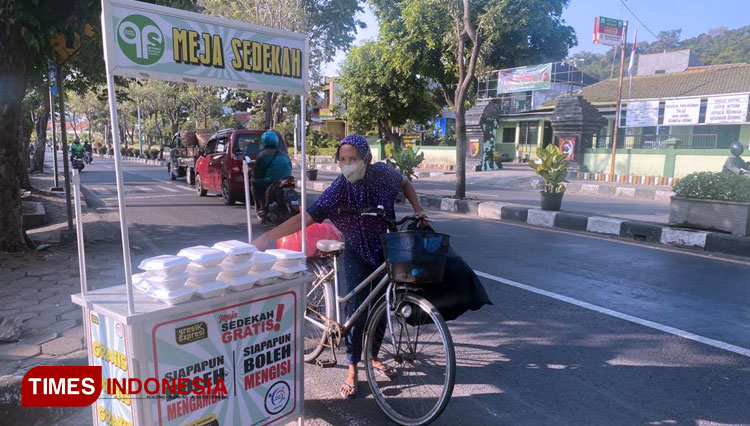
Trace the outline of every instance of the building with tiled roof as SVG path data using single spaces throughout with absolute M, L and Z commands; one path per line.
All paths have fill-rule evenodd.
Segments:
M 673 177 L 680 177 L 694 171 L 720 171 L 731 142 L 739 141 L 747 148 L 750 144 L 750 119 L 747 114 L 750 97 L 750 64 L 734 64 L 698 66 L 686 61 L 682 71 L 669 73 L 657 68 L 654 74 L 623 78 L 622 89 L 621 119 L 618 131 L 616 173 Z M 535 148 L 558 142 L 551 125 L 551 119 L 559 99 L 578 95 L 595 107 L 603 118 L 601 129 L 581 142 L 582 156 L 576 158 L 584 169 L 593 172 L 609 172 L 609 159 L 613 138 L 618 85 L 617 79 L 609 79 L 582 87 L 578 90 L 544 102 L 533 109 L 518 112 L 504 113 L 497 117 L 494 135 L 495 151 L 512 152 L 522 159 L 535 157 Z M 486 108 L 486 100 L 476 105 Z

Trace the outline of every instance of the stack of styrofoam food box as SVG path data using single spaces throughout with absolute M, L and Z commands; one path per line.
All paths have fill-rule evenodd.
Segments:
M 265 252 L 272 255 L 277 259 L 273 266 L 273 270 L 278 271 L 281 275 L 281 279 L 293 279 L 305 274 L 307 270 L 306 261 L 306 257 L 303 253 L 285 249 L 272 249 Z
M 251 272 L 259 275 L 258 285 L 266 285 L 277 281 L 281 277 L 281 273 L 272 269 L 277 259 L 275 256 L 264 252 L 257 252 L 252 255 L 251 261 L 252 265 Z
M 204 298 L 209 298 L 220 296 L 228 286 L 225 282 L 216 279 L 222 269 L 218 265 L 225 260 L 226 255 L 223 251 L 205 246 L 200 245 L 182 249 L 177 255 L 189 258 L 190 262 L 187 268 L 187 272 L 189 277 L 186 284 L 194 289 L 197 296 Z
M 249 271 L 252 265 L 251 258 L 258 251 L 253 245 L 236 240 L 230 240 L 214 244 L 213 248 L 221 251 L 225 254 L 226 258 L 219 266 L 221 270 L 218 279 L 226 283 L 231 290 L 238 291 L 251 289 L 260 278 L 258 274 Z
M 145 259 L 139 264 L 139 268 L 147 272 L 133 275 L 133 286 L 155 299 L 170 305 L 174 305 L 188 301 L 193 295 L 195 290 L 191 287 L 186 286 L 188 275 L 185 271 L 190 261 L 188 258 L 180 256 L 163 255 Z

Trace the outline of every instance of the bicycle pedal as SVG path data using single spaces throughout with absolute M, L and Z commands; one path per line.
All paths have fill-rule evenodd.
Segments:
M 337 362 L 333 360 L 316 360 L 316 363 L 319 367 L 324 368 L 331 368 L 336 366 Z

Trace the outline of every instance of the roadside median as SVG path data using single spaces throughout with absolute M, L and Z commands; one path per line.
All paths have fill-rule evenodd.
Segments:
M 630 241 L 693 249 L 736 256 L 750 257 L 750 238 L 715 232 L 672 227 L 657 223 L 636 221 L 583 213 L 545 211 L 531 206 L 493 201 L 471 200 L 463 200 L 427 194 L 417 194 L 424 209 L 477 217 L 483 219 L 520 223 L 545 228 L 555 228 L 583 232 L 616 238 Z M 330 181 L 308 181 L 308 191 L 322 192 L 330 185 Z

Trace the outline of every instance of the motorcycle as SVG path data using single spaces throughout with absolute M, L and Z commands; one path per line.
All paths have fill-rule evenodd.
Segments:
M 84 160 L 86 164 L 91 164 L 93 160 L 92 152 L 86 151 L 84 155 Z
M 71 160 L 71 165 L 73 169 L 77 169 L 80 173 L 84 168 L 85 166 L 84 163 L 84 159 L 80 157 L 72 157 Z
M 265 202 L 260 203 L 261 207 L 257 211 L 258 216 L 262 223 L 270 223 L 276 225 L 281 223 L 299 212 L 300 202 L 300 195 L 296 190 L 294 177 L 289 177 L 273 182 L 266 188 L 265 195 Z

